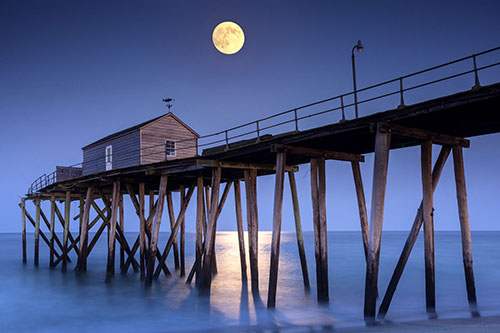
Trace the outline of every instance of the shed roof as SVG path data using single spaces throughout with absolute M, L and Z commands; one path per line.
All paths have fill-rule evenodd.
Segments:
M 138 130 L 155 121 L 168 116 L 173 118 L 177 121 L 183 126 L 190 131 L 197 137 L 201 136 L 171 112 L 167 113 L 162 115 L 141 123 L 120 131 L 116 132 L 98 140 L 87 145 L 81 149 L 85 149 L 90 147 L 120 136 L 127 134 L 135 130 Z

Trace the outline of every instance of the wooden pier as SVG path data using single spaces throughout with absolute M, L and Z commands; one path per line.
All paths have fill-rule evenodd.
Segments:
M 23 261 L 27 261 L 26 246 L 26 220 L 35 227 L 35 243 L 34 264 L 39 265 L 39 238 L 50 248 L 50 267 L 60 267 L 64 271 L 70 266 L 80 273 L 86 270 L 88 258 L 106 228 L 109 236 L 106 281 L 112 281 L 115 264 L 115 243 L 120 245 L 120 271 L 126 274 L 130 268 L 140 273 L 140 278 L 147 286 L 163 276 L 167 278 L 173 274 L 186 275 L 186 282 L 191 283 L 194 278 L 200 294 L 209 294 L 212 279 L 217 272 L 215 245 L 218 219 L 232 188 L 234 194 L 236 230 L 238 235 L 242 280 L 247 281 L 247 254 L 249 258 L 251 289 L 254 294 L 259 294 L 259 278 L 264 277 L 258 266 L 258 236 L 259 226 L 257 177 L 275 174 L 275 184 L 270 266 L 269 273 L 267 307 L 275 308 L 278 282 L 283 192 L 287 178 L 291 189 L 298 248 L 305 292 L 309 292 L 310 280 L 305 254 L 300 211 L 294 174 L 300 165 L 309 165 L 312 202 L 317 296 L 318 302 L 327 302 L 336 294 L 329 286 L 327 241 L 325 160 L 351 163 L 363 243 L 366 259 L 366 276 L 364 313 L 367 323 L 384 318 L 420 229 L 423 225 L 425 249 L 425 283 L 426 309 L 430 317 L 434 316 L 436 307 L 435 286 L 433 196 L 447 158 L 452 154 L 456 185 L 456 193 L 462 239 L 462 252 L 468 301 L 473 315 L 477 313 L 463 152 L 471 143 L 465 138 L 500 132 L 500 84 L 494 84 L 416 104 L 303 131 L 297 131 L 271 136 L 262 136 L 233 145 L 229 144 L 205 150 L 202 155 L 104 171 L 54 183 L 26 196 L 20 204 L 23 227 Z M 407 240 L 386 291 L 378 285 L 379 263 L 387 173 L 390 162 L 390 150 L 420 145 L 423 197 Z M 360 165 L 367 153 L 374 153 L 371 208 L 368 216 Z M 190 222 L 196 231 L 195 261 L 192 267 L 185 267 L 185 224 Z M 135 239 L 125 238 L 123 206 L 126 200 L 134 206 L 137 217 L 127 217 L 127 225 L 138 223 L 140 231 Z M 249 254 L 245 253 L 243 233 L 242 186 L 245 191 Z M 160 225 L 167 218 L 171 233 L 167 240 L 159 240 Z M 189 204 L 196 205 L 196 221 L 190 221 L 184 217 Z M 438 159 L 432 168 L 432 151 L 434 146 L 441 146 Z M 182 205 L 175 215 L 172 196 L 178 194 Z M 62 241 L 54 231 L 57 220 L 63 227 L 64 233 Z M 78 236 L 70 232 L 69 225 L 77 220 L 80 225 Z M 79 202 L 79 212 L 70 212 L 70 204 L 73 200 Z M 50 213 L 46 215 L 41 205 L 42 201 L 50 201 Z M 174 268 L 166 266 L 169 255 L 174 257 Z M 89 239 L 89 230 L 95 231 L 94 237 Z M 381 301 L 377 313 L 378 295 Z M 166 206 L 167 216 L 163 215 Z

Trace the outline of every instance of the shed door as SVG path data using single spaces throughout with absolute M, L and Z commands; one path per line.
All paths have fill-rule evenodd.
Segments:
M 111 170 L 112 168 L 112 145 L 108 145 L 110 146 L 106 146 L 105 153 L 105 165 L 106 171 Z

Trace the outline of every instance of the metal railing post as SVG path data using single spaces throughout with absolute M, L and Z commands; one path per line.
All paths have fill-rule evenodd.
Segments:
M 399 78 L 400 88 L 400 106 L 399 104 L 398 109 L 404 108 L 405 106 L 403 92 L 404 91 L 403 86 L 403 77 Z
M 229 149 L 228 134 L 228 130 L 225 130 L 225 150 L 228 150 Z
M 343 95 L 340 95 L 341 106 L 342 118 L 340 122 L 344 122 L 346 121 L 345 116 L 345 109 L 344 104 Z
M 297 109 L 294 109 L 294 115 L 295 127 L 295 131 L 297 132 L 299 131 L 298 126 L 298 120 L 297 113 Z
M 473 89 L 479 89 L 481 87 L 478 76 L 478 73 L 476 59 L 476 55 L 473 55 L 473 64 L 474 68 L 475 84 L 472 88 Z
M 257 142 L 260 142 L 260 133 L 259 122 L 258 120 L 255 122 L 256 124 L 257 140 Z

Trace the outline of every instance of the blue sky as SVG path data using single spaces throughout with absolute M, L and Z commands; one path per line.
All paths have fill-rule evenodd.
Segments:
M 357 55 L 358 87 L 364 87 L 500 45 L 498 12 L 500 7 L 499 1 L 420 1 L 416 2 L 388 1 L 26 1 L 1 1 L 0 6 L 0 99 L 2 178 L 0 232 L 16 232 L 20 230 L 20 213 L 17 204 L 31 182 L 41 174 L 53 171 L 56 165 L 69 165 L 82 161 L 81 147 L 109 134 L 162 114 L 167 111 L 161 100 L 166 97 L 175 97 L 173 112 L 202 135 L 352 90 L 350 50 L 359 38 L 365 46 L 364 52 Z M 500 158 L 495 152 L 500 135 L 472 139 L 470 148 L 465 153 L 472 230 L 500 229 L 500 181 L 496 171 Z M 419 151 L 417 147 L 391 152 L 387 192 L 385 230 L 408 230 L 421 198 Z M 329 230 L 360 230 L 350 164 L 330 161 L 327 165 L 327 217 Z M 458 222 L 452 167 L 448 163 L 435 196 L 435 225 L 437 230 L 457 230 Z M 245 32 L 246 42 L 240 53 L 229 56 L 219 53 L 211 43 L 212 29 L 225 19 L 237 22 Z M 258 182 L 260 230 L 271 230 L 273 177 L 264 177 Z M 309 185 L 307 166 L 302 166 L 298 176 L 304 230 L 312 230 Z M 407 103 L 471 88 L 470 78 L 410 96 Z M 221 230 L 234 230 L 234 204 L 230 199 L 218 225 Z M 368 155 L 362 169 L 368 206 L 370 197 L 372 156 Z M 290 230 L 293 224 L 289 193 L 285 192 L 283 229 Z M 361 114 L 373 113 L 397 106 L 397 100 L 378 106 L 360 108 Z M 127 230 L 137 230 L 137 221 L 129 209 Z M 188 231 L 193 229 L 194 208 L 188 211 Z M 481 83 L 493 83 L 499 76 L 483 75 Z

